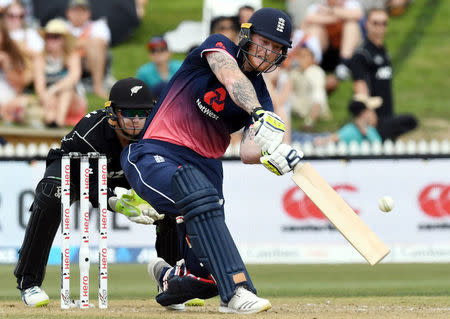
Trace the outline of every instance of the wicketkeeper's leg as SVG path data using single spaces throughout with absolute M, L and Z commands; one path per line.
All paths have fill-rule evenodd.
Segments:
M 60 200 L 58 188 L 61 185 L 60 180 L 53 178 L 45 178 L 37 184 L 35 199 L 30 210 L 31 214 L 27 227 L 23 243 L 19 253 L 19 258 L 13 274 L 17 277 L 18 288 L 23 290 L 35 286 L 41 286 L 44 276 L 50 250 L 59 225 L 61 220 L 60 207 Z

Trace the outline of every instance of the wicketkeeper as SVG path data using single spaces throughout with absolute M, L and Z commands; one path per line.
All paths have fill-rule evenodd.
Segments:
M 61 149 L 50 149 L 46 161 L 46 169 L 43 177 L 36 187 L 35 198 L 30 209 L 31 213 L 22 246 L 19 252 L 19 259 L 14 271 L 23 301 L 26 305 L 35 307 L 44 306 L 49 303 L 49 297 L 41 288 L 51 247 L 61 220 L 61 156 L 73 152 L 83 153 L 96 152 L 106 155 L 108 164 L 109 209 L 124 214 L 133 222 L 157 225 L 156 249 L 159 256 L 166 258 L 173 264 L 179 259 L 178 242 L 175 222 L 158 213 L 132 190 L 122 171 L 119 158 L 122 149 L 132 142 L 136 141 L 143 128 L 144 124 L 154 105 L 150 91 L 144 82 L 135 78 L 127 78 L 118 81 L 112 88 L 104 109 L 97 110 L 87 114 L 61 142 Z M 95 208 L 98 204 L 97 183 L 97 165 L 92 165 L 93 171 L 90 180 L 90 201 Z M 71 189 L 79 190 L 79 162 L 72 161 L 71 176 Z M 71 204 L 78 199 L 79 194 L 72 192 Z

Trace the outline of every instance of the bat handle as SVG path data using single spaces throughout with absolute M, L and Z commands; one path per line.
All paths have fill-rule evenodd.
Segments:
M 293 169 L 293 174 L 297 173 L 301 168 L 301 167 L 305 164 L 300 161 L 298 164 L 297 163 Z

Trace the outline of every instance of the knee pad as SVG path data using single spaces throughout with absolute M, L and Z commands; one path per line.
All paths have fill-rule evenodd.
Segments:
M 217 283 L 220 296 L 223 301 L 228 302 L 233 295 L 237 285 L 245 285 L 250 291 L 256 292 L 235 244 L 225 222 L 223 208 L 220 202 L 218 193 L 212 184 L 200 171 L 191 165 L 185 165 L 177 170 L 173 177 L 172 184 L 172 193 L 177 208 L 184 217 L 188 238 L 197 257 L 213 276 Z
M 41 210 L 58 211 L 59 214 L 61 199 L 61 181 L 57 179 L 53 178 L 43 178 L 38 184 L 35 191 L 35 198 L 32 206 L 38 206 Z
M 174 175 L 171 185 L 176 208 L 177 208 L 184 217 L 184 221 L 186 222 L 196 216 L 212 211 L 219 212 L 223 215 L 222 204 L 221 206 L 217 190 L 213 186 L 209 180 L 199 171 L 191 165 L 186 165 L 178 169 Z

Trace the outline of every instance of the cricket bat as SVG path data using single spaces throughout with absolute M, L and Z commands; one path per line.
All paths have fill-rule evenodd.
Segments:
M 308 162 L 304 164 L 299 164 L 295 167 L 292 179 L 340 232 L 355 249 L 366 259 L 369 264 L 374 265 L 383 259 L 390 251 L 389 249 L 361 219 L 352 209 L 324 179 L 319 174 Z

